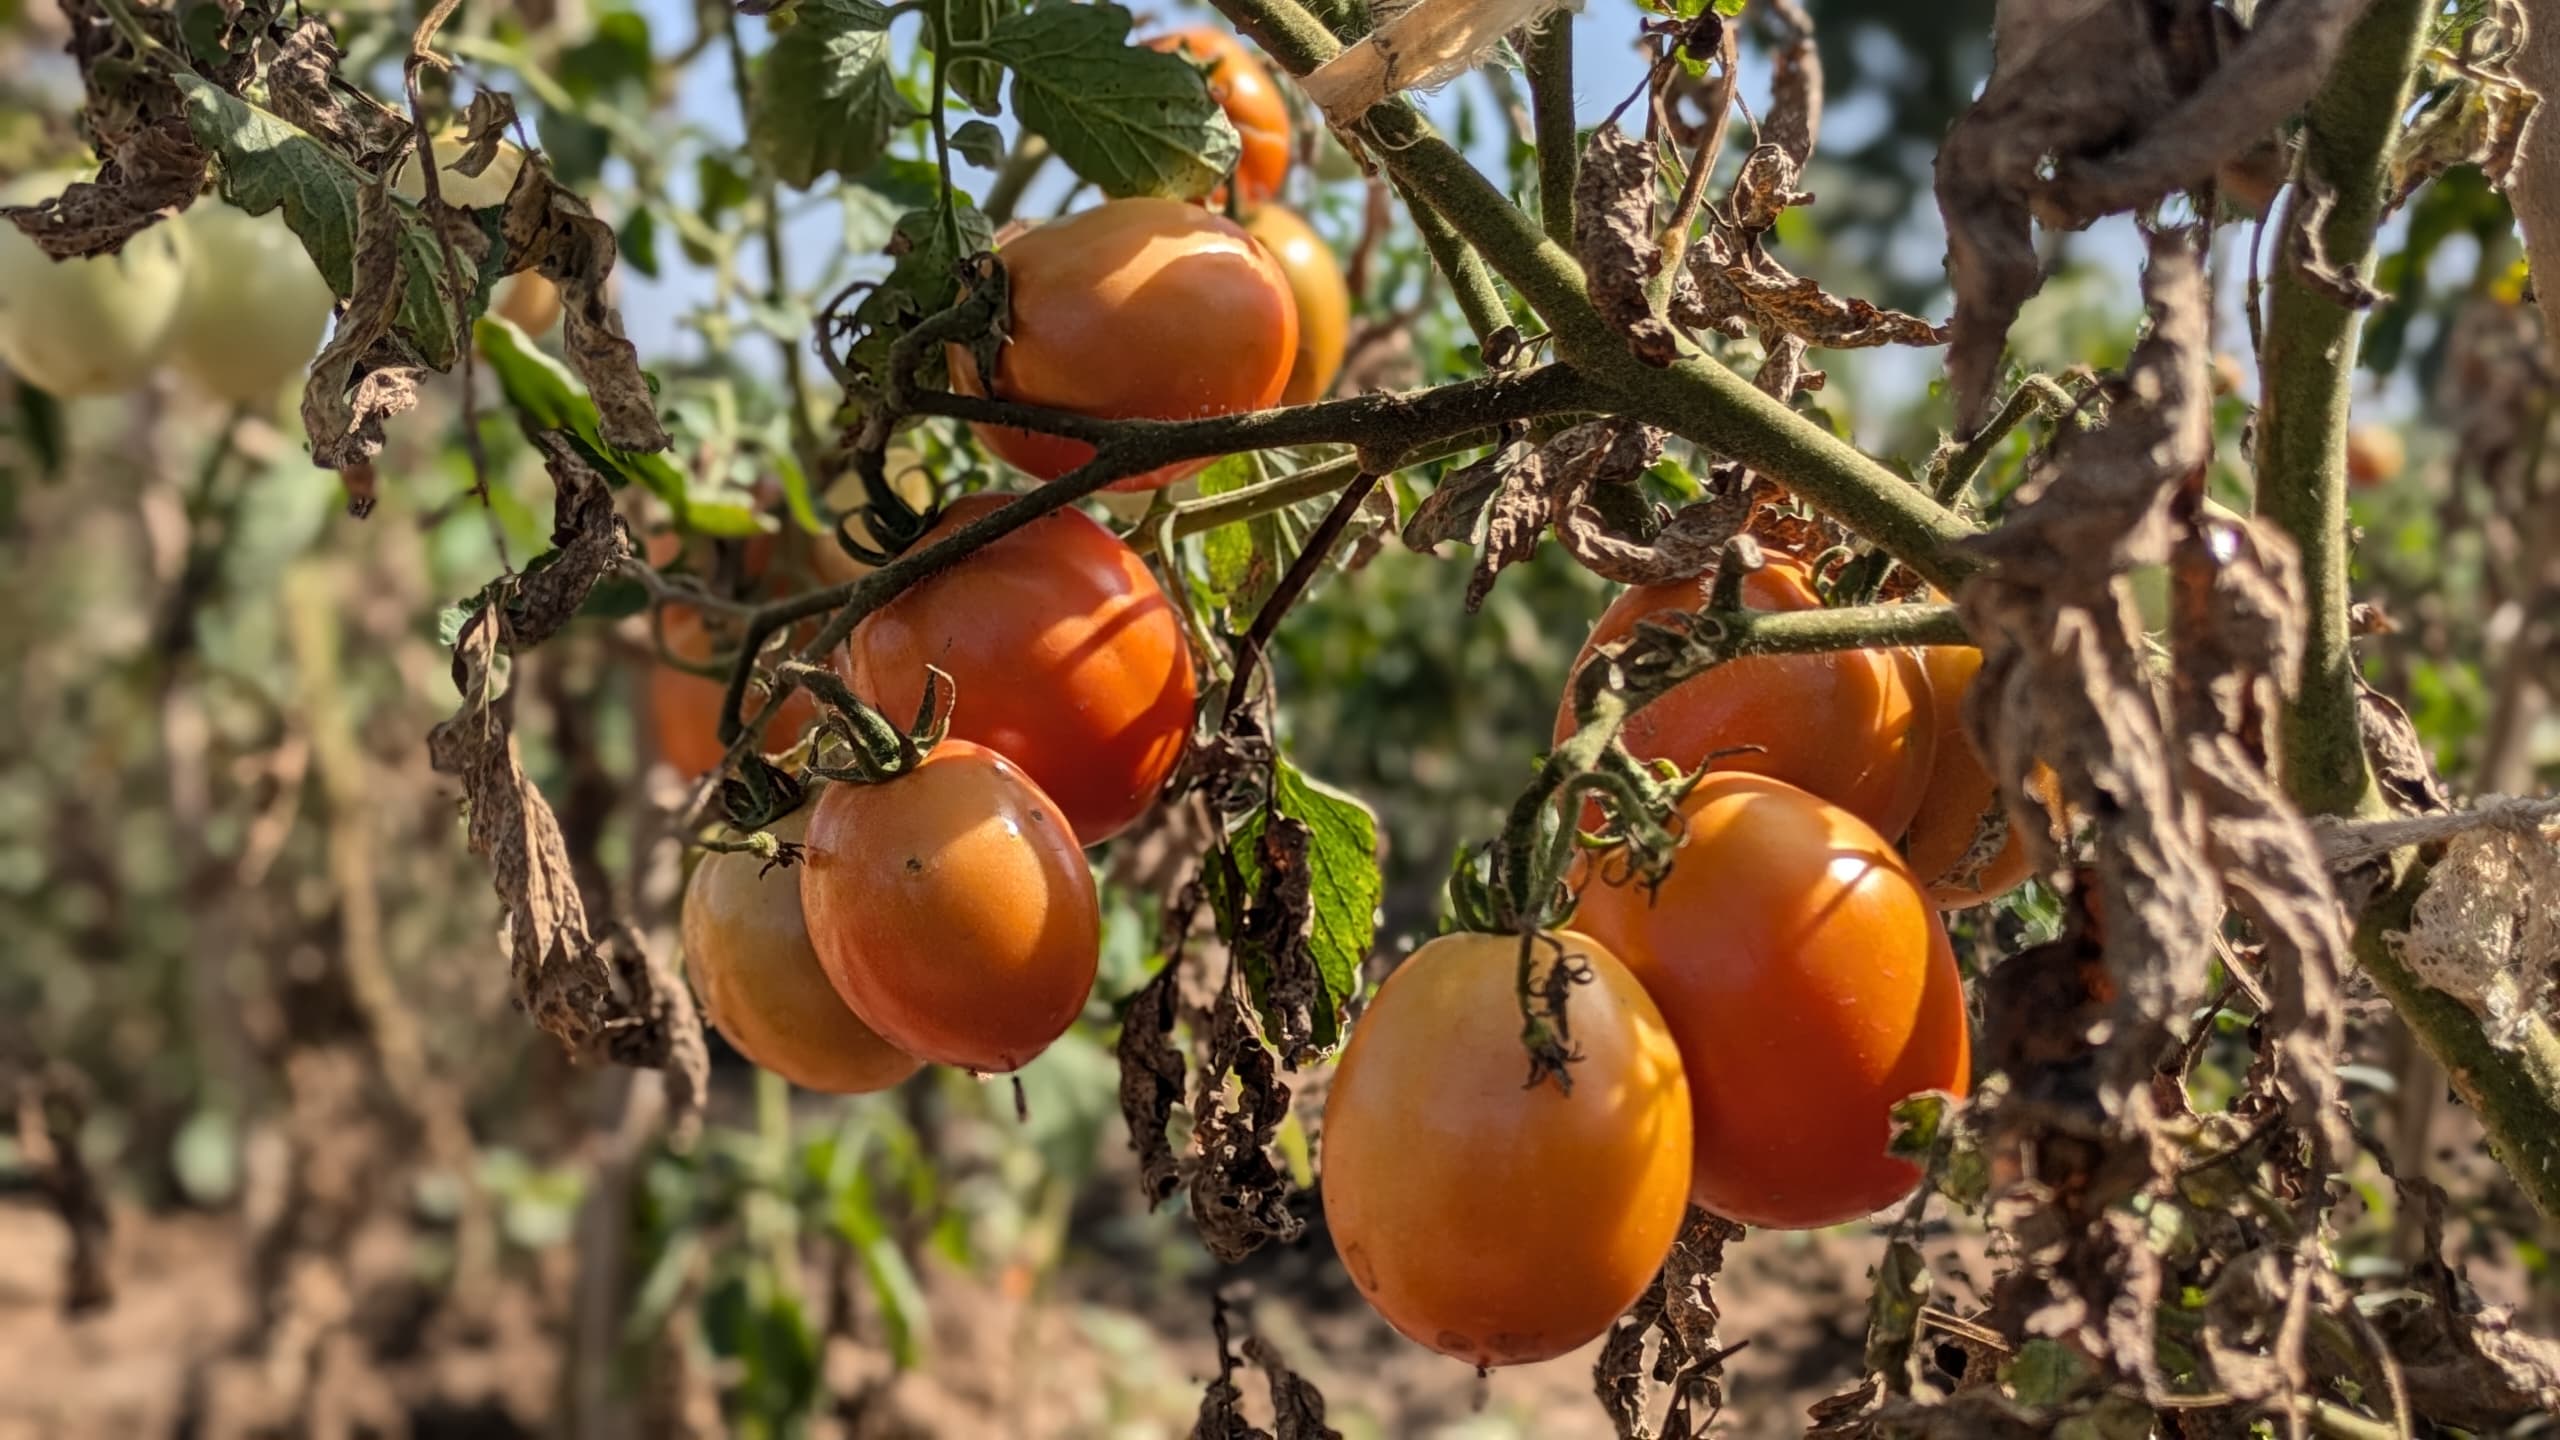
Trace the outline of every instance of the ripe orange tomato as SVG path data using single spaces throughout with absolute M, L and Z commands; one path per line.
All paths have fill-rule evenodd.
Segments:
M 1013 1071 L 1037 1056 L 1075 1021 L 1090 993 L 1099 965 L 1099 915 L 1094 881 L 1063 814 L 1010 760 L 968 740 L 946 739 L 913 771 L 882 784 L 830 784 L 811 811 L 801 885 L 804 918 L 822 968 L 847 1004 L 893 1046 L 922 1059 L 985 1073 Z
M 921 1062 L 889 1045 L 842 1002 L 821 968 L 803 919 L 799 868 L 772 867 L 751 853 L 707 853 L 688 882 L 680 919 L 687 968 L 710 1022 L 749 1060 L 806 1089 L 832 1093 L 870 1093 L 894 1086 L 921 1068 Z M 781 841 L 803 840 L 809 812 L 806 807 L 766 827 Z
M 1281 401 L 1286 404 L 1306 404 L 1326 396 L 1343 362 L 1350 320 L 1351 296 L 1334 254 L 1301 216 L 1284 208 L 1271 205 L 1254 214 L 1246 228 L 1272 251 L 1288 278 L 1297 309 L 1299 325 L 1296 356 Z
M 1557 941 L 1589 966 L 1593 982 L 1571 989 L 1566 1014 L 1578 1052 L 1569 1096 L 1550 1083 L 1528 1086 L 1514 978 L 1518 938 L 1460 932 L 1427 942 L 1391 974 L 1352 1031 L 1325 1107 L 1321 1157 L 1326 1220 L 1347 1271 L 1376 1310 L 1408 1338 L 1479 1367 L 1523 1363 L 1559 1356 L 1600 1334 L 1647 1287 L 1675 1240 L 1686 1208 L 1693 1117 L 1680 1055 L 1659 1011 L 1624 965 L 1584 937 L 1570 933 L 1537 941 L 1541 977 L 1555 961 Z
M 1209 66 L 1207 87 L 1239 134 L 1243 145 L 1233 182 L 1240 206 L 1248 210 L 1276 196 L 1291 164 L 1288 106 L 1267 69 L 1235 35 L 1218 27 L 1202 26 L 1174 32 L 1148 41 L 1153 48 L 1182 54 L 1195 63 Z
M 1908 650 L 1866 650 L 1795 656 L 1762 656 L 1730 662 L 1694 677 L 1629 717 L 1622 734 L 1626 747 L 1639 760 L 1664 759 L 1690 771 L 1719 751 L 1739 751 L 1714 761 L 1713 769 L 1746 771 L 1779 778 L 1852 811 L 1889 837 L 1900 836 L 1916 811 L 1930 771 L 1935 732 L 1931 695 L 1919 659 Z M 1664 612 L 1702 610 L 1708 601 L 1712 578 L 1629 588 L 1604 613 L 1573 665 L 1577 673 L 1599 647 L 1630 637 L 1639 621 Z M 1753 608 L 1784 611 L 1816 608 L 1820 603 L 1804 567 L 1781 559 L 1754 572 L 1742 583 L 1743 600 Z M 1570 684 L 1553 729 L 1559 743 L 1576 729 Z
M 2359 424 L 2350 428 L 2346 438 L 2346 465 L 2350 484 L 2359 489 L 2375 488 L 2395 479 L 2406 464 L 2406 444 L 2396 430 L 2380 424 Z
M 685 780 L 697 779 L 717 766 L 727 748 L 718 737 L 718 719 L 725 692 L 725 681 L 663 665 L 650 665 L 648 678 L 649 704 L 659 756 Z M 668 606 L 662 620 L 664 642 L 669 653 L 688 660 L 708 661 L 721 651 L 699 614 L 689 606 Z M 789 747 L 818 715 L 815 703 L 805 690 L 793 690 L 767 723 L 760 742 L 767 752 Z M 765 702 L 751 695 L 742 713 L 750 719 Z
M 2032 862 L 2020 835 L 2012 828 L 1998 851 L 1963 872 L 1984 822 L 2000 805 L 1993 780 L 1964 731 L 1964 698 L 1984 660 L 1979 650 L 1965 645 L 1924 649 L 1922 658 L 1935 699 L 1937 734 L 1934 763 L 1920 807 L 1905 838 L 1904 850 L 1911 870 L 1927 884 L 1930 897 L 1941 909 L 1964 908 L 2003 895 L 2027 879 Z M 2029 786 L 2049 799 L 2055 782 L 2052 772 L 2040 766 Z
M 1126 828 L 1148 810 L 1185 751 L 1193 721 L 1196 680 L 1182 621 L 1139 555 L 1090 517 L 1064 509 L 1033 522 L 910 588 L 860 623 L 838 663 L 855 692 L 903 725 L 920 704 L 928 664 L 951 675 L 955 688 L 950 734 L 1002 752 L 1054 801 L 1083 845 L 1097 844 Z M 1012 496 L 981 493 L 951 504 L 920 543 L 927 544 L 1004 505 Z
M 1780 1228 L 1811 1228 L 1854 1219 L 1891 1204 L 1916 1184 L 1916 1168 L 1886 1155 L 1890 1107 L 1911 1094 L 1934 1089 L 1963 1094 L 1970 1083 L 1969 1037 L 1959 973 L 1937 914 L 1899 856 L 1872 828 L 1842 808 L 1764 776 L 1730 772 L 1706 775 L 1684 801 L 1682 837 L 1674 867 L 1654 897 L 1635 885 L 1608 885 L 1587 861 L 1576 873 L 1580 904 L 1575 925 L 1621 958 L 1660 1006 L 1685 1062 L 1696 1123 L 1693 1199 L 1738 1223 Z
M 1298 348 L 1298 319 L 1287 276 L 1276 259 L 1235 224 L 1191 204 L 1163 199 L 1123 199 L 1032 228 L 998 247 L 1010 285 L 1009 339 L 1000 352 L 991 392 L 964 346 L 949 348 L 954 389 L 1106 418 L 1188 419 L 1262 409 L 1280 400 Z M 1043 480 L 1057 479 L 1092 457 L 1088 443 L 997 426 L 972 426 L 988 451 Z M 1158 489 L 1206 467 L 1205 458 L 1181 462 L 1114 483 L 1123 491 Z

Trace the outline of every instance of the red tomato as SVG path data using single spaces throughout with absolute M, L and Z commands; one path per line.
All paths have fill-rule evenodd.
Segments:
M 1006 755 L 1055 801 L 1083 845 L 1097 844 L 1128 827 L 1148 810 L 1185 751 L 1193 719 L 1195 676 L 1181 619 L 1136 551 L 1080 511 L 1062 510 L 1031 523 L 911 588 L 861 622 L 839 663 L 855 691 L 902 725 L 916 713 L 929 664 L 951 675 L 956 689 L 950 732 Z M 986 493 L 951 504 L 920 544 L 929 544 L 1014 498 Z
M 1233 223 L 1185 202 L 1127 198 L 1038 226 L 999 246 L 1010 284 L 1009 339 L 999 354 L 992 392 L 998 398 L 1107 418 L 1191 419 L 1267 408 L 1280 400 L 1297 351 L 1298 320 L 1288 278 L 1272 254 Z M 1093 448 L 1084 442 L 979 424 L 972 428 L 988 451 L 1042 480 L 1056 479 L 1092 458 Z M 1206 467 L 1202 457 L 1115 482 L 1114 490 L 1158 489 Z M 954 389 L 973 396 L 990 393 L 965 346 L 948 350 Z
M 1553 965 L 1557 940 L 1589 966 L 1593 982 L 1572 988 L 1565 1012 L 1577 1052 L 1569 1096 L 1549 1082 L 1529 1087 L 1514 985 L 1519 939 L 1461 932 L 1427 942 L 1391 974 L 1353 1029 L 1325 1104 L 1321 1188 L 1328 1225 L 1345 1266 L 1369 1302 L 1406 1337 L 1479 1367 L 1532 1362 L 1564 1353 L 1599 1335 L 1649 1285 L 1681 1227 L 1690 1172 L 1691 1107 L 1678 1050 L 1654 1004 L 1621 962 L 1578 934 L 1539 940 L 1538 974 Z
M 1866 650 L 1795 656 L 1762 656 L 1730 662 L 1694 677 L 1630 716 L 1622 735 L 1628 749 L 1639 760 L 1665 759 L 1689 771 L 1718 751 L 1731 751 L 1711 767 L 1770 775 L 1845 807 L 1889 837 L 1901 835 L 1918 807 L 1932 764 L 1935 733 L 1932 699 L 1922 666 L 1909 650 Z M 1701 610 L 1709 602 L 1712 577 L 1628 589 L 1604 613 L 1573 665 L 1577 673 L 1601 646 L 1629 638 L 1640 620 L 1667 612 Z M 1775 561 L 1748 576 L 1741 587 L 1745 603 L 1758 610 L 1803 610 L 1820 605 L 1807 571 L 1791 561 Z M 1570 683 L 1557 715 L 1553 738 L 1559 743 L 1576 729 Z
M 1181 53 L 1196 63 L 1210 66 L 1207 87 L 1241 137 L 1242 149 L 1233 179 L 1240 207 L 1249 210 L 1276 196 L 1290 166 L 1290 125 L 1286 103 L 1265 66 L 1234 34 L 1211 25 L 1177 31 L 1146 42 L 1156 49 Z
M 1923 661 L 1935 699 L 1937 730 L 1935 760 L 1923 798 L 1903 845 L 1910 869 L 1927 883 L 1932 900 L 1944 910 L 1982 903 L 2014 889 L 2029 876 L 2032 861 L 2017 831 L 2008 828 L 2004 843 L 1985 859 L 1971 860 L 1977 837 L 2001 809 L 1992 778 L 1964 732 L 1964 699 L 1984 660 L 1980 651 L 1967 645 L 1925 649 Z M 2051 770 L 2039 766 L 2029 783 L 2032 791 L 2051 800 L 2056 782 Z
M 718 719 L 725 692 L 725 681 L 660 664 L 651 666 L 648 675 L 649 706 L 659 757 L 688 781 L 715 769 L 727 749 L 718 737 Z M 689 606 L 668 606 L 662 615 L 662 634 L 669 653 L 688 660 L 708 661 L 721 652 L 698 613 Z M 816 706 L 805 690 L 793 690 L 766 726 L 759 742 L 764 750 L 777 751 L 789 747 L 817 716 Z M 742 711 L 742 719 L 751 719 L 766 702 L 751 693 Z M 734 634 L 727 642 L 734 649 Z
M 1779 1228 L 1814 1228 L 1867 1215 L 1905 1196 L 1917 1180 L 1915 1167 L 1886 1156 L 1891 1106 L 1921 1090 L 1967 1091 L 1970 1075 L 1969 1036 L 1959 972 L 1935 910 L 1899 856 L 1872 828 L 1842 808 L 1763 776 L 1723 772 L 1704 777 L 1682 805 L 1682 837 L 1674 868 L 1653 897 L 1638 886 L 1601 883 L 1588 863 L 1579 869 L 1577 927 L 1621 957 L 1660 1007 L 1684 1058 L 1696 1121 L 1694 1200 L 1737 1222 Z
M 948 739 L 913 771 L 882 784 L 830 784 L 811 811 L 801 886 L 804 917 L 820 963 L 839 995 L 882 1037 L 909 1055 L 982 1073 L 1009 1072 L 1032 1060 L 1071 1025 L 1086 1003 L 1098 969 L 1099 915 L 1094 881 L 1071 831 L 1055 805 L 1005 757 L 965 740 Z
M 1344 360 L 1352 303 L 1345 278 L 1332 252 L 1302 217 L 1284 207 L 1268 206 L 1252 216 L 1246 227 L 1279 261 L 1290 282 L 1299 319 L 1298 351 L 1281 400 L 1294 406 L 1322 399 L 1330 390 Z
M 772 866 L 750 853 L 726 852 L 705 854 L 687 885 L 681 918 L 686 964 L 709 1021 L 748 1059 L 801 1087 L 831 1093 L 870 1093 L 894 1086 L 922 1067 L 920 1061 L 896 1049 L 860 1020 L 836 993 L 819 963 L 803 918 L 799 868 Z M 797 842 L 806 835 L 807 807 L 767 827 L 778 839 Z

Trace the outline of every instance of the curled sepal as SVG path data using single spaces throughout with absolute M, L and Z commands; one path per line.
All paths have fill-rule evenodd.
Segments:
M 776 679 L 805 687 L 825 709 L 820 731 L 843 740 L 850 753 L 844 764 L 812 763 L 810 773 L 822 778 L 860 784 L 881 783 L 912 771 L 948 727 L 948 706 L 937 697 L 951 688 L 948 676 L 929 668 L 924 704 L 915 732 L 901 731 L 891 721 L 856 696 L 842 678 L 826 667 L 788 660 L 776 668 Z
M 1455 856 L 1446 890 L 1453 932 L 1506 933 L 1501 921 L 1502 905 L 1491 877 L 1494 864 L 1494 845 L 1490 842 L 1477 846 L 1462 846 Z
M 751 751 L 720 783 L 722 809 L 733 827 L 742 832 L 755 832 L 797 809 L 805 798 L 805 789 L 797 778 Z

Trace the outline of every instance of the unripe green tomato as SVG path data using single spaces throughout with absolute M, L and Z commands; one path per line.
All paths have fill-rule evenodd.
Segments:
M 178 245 L 168 225 L 157 225 L 134 237 L 115 255 L 55 262 L 13 224 L 0 221 L 0 363 L 34 387 L 62 397 L 116 393 L 133 388 L 152 372 L 180 296 L 184 276 Z M 58 194 L 83 175 L 68 171 L 26 176 L 0 188 L 0 204 L 30 204 Z
M 525 158 L 521 149 L 510 142 L 501 142 L 493 160 L 477 177 L 461 174 L 452 167 L 469 149 L 462 135 L 450 132 L 435 139 L 440 197 L 446 204 L 474 210 L 505 205 Z M 424 174 L 414 152 L 404 158 L 394 176 L 392 188 L 395 194 L 416 204 L 424 199 Z
M 171 328 L 165 354 L 170 364 L 206 393 L 235 404 L 272 403 L 286 383 L 303 372 L 318 349 L 336 297 L 278 211 L 255 217 L 216 198 L 206 196 L 179 219 L 188 279 Z

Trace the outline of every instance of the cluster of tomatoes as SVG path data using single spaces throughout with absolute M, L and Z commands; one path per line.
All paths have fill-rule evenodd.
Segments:
M 1521 939 L 1459 934 L 1427 943 L 1389 977 L 1353 1031 L 1328 1100 L 1322 1137 L 1325 1213 L 1347 1270 L 1376 1308 L 1408 1337 L 1482 1367 L 1546 1359 L 1592 1340 L 1639 1295 L 1664 1260 L 1690 1203 L 1744 1224 L 1799 1229 L 1858 1219 L 1906 1196 L 1919 1176 L 1888 1152 L 1892 1107 L 1917 1092 L 1967 1090 L 1971 1055 L 1960 975 L 1937 911 L 1976 903 L 2022 883 L 2031 859 L 1996 819 L 1993 782 L 1961 731 L 1963 697 L 1982 661 L 1978 650 L 1947 648 L 1750 658 L 1700 674 L 1634 714 L 1623 735 L 1633 755 L 1704 773 L 1679 801 L 1676 862 L 1656 889 L 1611 873 L 1607 851 L 1577 864 L 1572 930 Z M 1533 994 L 1565 993 L 1570 1085 L 1524 1084 L 1522 981 Z M 1707 581 L 1631 588 L 1598 621 L 1576 666 L 1659 613 L 1704 608 Z M 1783 561 L 1749 575 L 1742 592 L 1755 609 L 1802 609 L 1819 603 L 1805 569 Z M 1556 719 L 1559 740 L 1575 728 L 1569 701 Z
M 1699 675 L 1637 713 L 1623 737 L 1636 757 L 1705 773 L 1681 795 L 1676 864 L 1657 888 L 1615 882 L 1605 851 L 1579 865 L 1573 930 L 1530 937 L 1454 934 L 1427 943 L 1390 975 L 1354 1028 L 1327 1103 L 1322 1140 L 1325 1212 L 1346 1268 L 1375 1307 L 1409 1337 L 1480 1366 L 1541 1360 L 1589 1341 L 1632 1302 L 1662 1264 L 1691 1202 L 1747 1224 L 1805 1228 L 1866 1216 L 1910 1191 L 1916 1171 L 1887 1153 L 1891 1108 L 1915 1092 L 1966 1090 L 1971 1060 L 1959 974 L 1937 910 L 1979 902 L 2022 881 L 2029 857 L 1998 825 L 1994 787 L 1959 728 L 1979 653 L 1950 648 L 1750 658 Z M 879 783 L 834 783 L 774 831 L 804 847 L 797 869 L 772 869 L 748 852 L 710 854 L 693 877 L 683 916 L 689 962 L 711 1018 L 745 1054 L 800 1084 L 847 1093 L 885 1088 L 930 1060 L 986 1073 L 1016 1069 L 1062 1033 L 1085 1007 L 1097 968 L 1097 904 L 1080 848 L 1116 835 L 1147 811 L 1189 743 L 1196 685 L 1182 620 L 1136 552 L 1081 511 L 1037 520 L 906 591 L 862 622 L 837 664 L 855 695 L 895 717 L 916 713 L 930 666 L 956 682 L 948 738 L 911 769 Z M 949 355 L 957 389 L 1101 417 L 1187 418 L 1315 398 L 1331 385 L 1348 306 L 1333 260 L 1295 218 L 1265 202 L 1287 162 L 1285 114 L 1265 72 L 1227 35 L 1195 31 L 1165 40 L 1200 57 L 1246 140 L 1235 199 L 1258 209 L 1245 227 L 1181 201 L 1119 200 L 1008 237 L 1009 335 L 989 376 L 958 346 Z M 1522 986 L 1561 996 L 1568 1083 L 1524 1084 Z M 1595 626 L 1576 668 L 1649 616 L 1704 607 L 1703 580 L 1628 590 Z M 1043 481 L 1090 458 L 1081 442 L 981 425 L 984 447 Z M 1820 603 L 1805 568 L 1780 560 L 1747 577 L 1746 603 L 1778 611 Z M 924 543 L 1004 503 L 981 494 L 950 505 Z M 1196 464 L 1122 481 L 1133 490 L 1172 484 Z M 806 724 L 786 709 L 778 744 Z
M 240 406 L 272 406 L 319 350 L 336 298 L 278 210 L 255 217 L 207 194 L 173 221 L 142 231 L 113 255 L 55 262 L 12 225 L 0 224 L 0 363 L 24 382 L 59 398 L 119 394 L 135 389 L 164 364 L 212 399 Z M 449 168 L 465 148 L 458 136 L 438 141 L 444 199 L 472 207 L 503 204 L 523 159 L 510 145 L 480 177 L 465 177 Z M 544 277 L 528 271 L 500 283 L 491 308 L 532 335 L 548 330 L 562 311 L 558 290 Z M 24 176 L 0 187 L 0 205 L 32 204 L 58 195 L 87 174 L 64 170 Z M 394 191 L 415 202 L 424 191 L 413 161 L 394 180 Z
M 1062 1034 L 1086 1005 L 1097 968 L 1099 935 L 1095 890 L 1081 850 L 1122 832 L 1147 811 L 1185 753 L 1194 716 L 1197 682 L 1182 619 L 1136 551 L 1085 513 L 1066 509 L 1029 524 L 904 592 L 863 621 L 836 662 L 855 695 L 893 717 L 917 712 L 930 667 L 953 681 L 948 736 L 910 770 L 875 784 L 828 783 L 810 807 L 770 827 L 804 854 L 797 869 L 771 871 L 749 853 L 713 853 L 690 880 L 683 921 L 689 965 L 711 1019 L 748 1058 L 808 1088 L 854 1094 L 893 1085 L 927 1061 L 989 1074 L 1017 1069 Z M 1196 59 L 1245 142 L 1232 185 L 1246 225 L 1176 200 L 1120 199 L 1010 235 L 1000 246 L 1009 286 L 1008 338 L 989 376 L 961 346 L 950 353 L 954 384 L 964 392 L 1107 418 L 1192 418 L 1315 399 L 1331 387 L 1342 360 L 1350 297 L 1334 259 L 1302 219 L 1268 202 L 1289 166 L 1287 110 L 1267 71 L 1230 35 L 1197 29 L 1154 42 Z M 665 666 L 652 679 L 662 753 L 688 774 L 716 765 L 718 681 Z M 1090 458 L 1087 444 L 987 425 L 977 431 L 987 450 L 1046 482 Z M 677 608 L 661 619 L 670 653 L 700 661 L 714 648 L 698 615 Z M 920 546 L 1003 505 L 1001 495 L 972 495 L 945 507 Z M 778 748 L 805 728 L 815 711 L 798 695 L 778 708 L 763 739 Z M 1206 461 L 1136 475 L 1117 489 L 1160 489 Z

